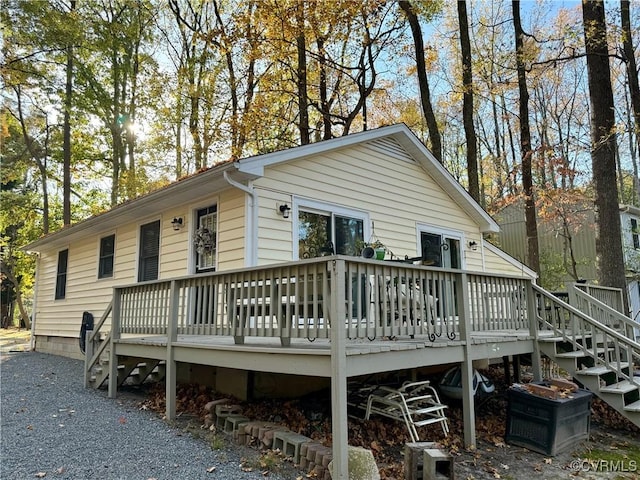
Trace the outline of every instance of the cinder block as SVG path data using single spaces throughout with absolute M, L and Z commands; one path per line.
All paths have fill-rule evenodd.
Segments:
M 436 442 L 411 442 L 405 444 L 404 467 L 404 474 L 405 480 L 422 480 L 423 476 L 423 451 L 427 448 L 436 448 Z
M 423 452 L 423 480 L 430 480 L 453 479 L 454 477 L 453 457 L 447 452 L 437 449 L 426 448 Z
M 237 431 L 240 425 L 248 423 L 250 419 L 247 417 L 240 415 L 231 415 L 226 417 L 225 416 L 224 431 L 227 432 L 233 433 Z
M 230 416 L 238 416 L 242 414 L 242 407 L 237 405 L 230 405 L 220 404 L 215 406 L 216 426 L 218 428 L 223 429 L 225 428 L 226 418 Z
M 284 430 L 286 431 L 274 431 L 272 449 L 279 449 L 285 457 L 291 457 L 295 464 L 299 463 L 302 445 L 311 441 L 311 439 L 303 435 L 293 432 Z

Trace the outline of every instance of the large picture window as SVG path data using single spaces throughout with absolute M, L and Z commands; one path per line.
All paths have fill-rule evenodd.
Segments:
M 159 258 L 160 236 L 160 220 L 158 220 L 141 226 L 140 231 L 139 269 L 138 272 L 138 281 L 144 281 L 157 280 L 159 272 Z
M 312 258 L 327 255 L 337 254 L 346 255 L 359 255 L 359 246 L 364 241 L 365 235 L 366 215 L 360 212 L 350 212 L 344 209 L 318 209 L 311 206 L 300 205 L 298 209 L 297 224 L 298 258 Z
M 114 265 L 115 243 L 115 234 L 101 238 L 100 243 L 100 250 L 98 274 L 98 278 L 106 278 L 113 277 Z
M 55 299 L 64 299 L 66 296 L 67 270 L 68 268 L 68 249 L 59 252 L 58 259 L 56 280 Z

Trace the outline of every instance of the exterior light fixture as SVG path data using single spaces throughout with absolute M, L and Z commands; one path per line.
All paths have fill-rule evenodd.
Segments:
M 476 251 L 478 247 L 478 245 L 476 241 L 470 241 L 468 244 L 469 248 L 474 251 Z
M 290 215 L 291 207 L 287 204 L 286 203 L 284 204 L 279 205 L 278 210 L 281 215 L 282 213 L 283 218 L 287 219 Z
M 181 217 L 174 217 L 171 223 L 172 226 L 174 231 L 179 231 L 183 226 L 183 218 Z

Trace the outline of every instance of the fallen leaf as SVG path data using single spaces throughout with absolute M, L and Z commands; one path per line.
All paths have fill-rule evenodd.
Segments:
M 510 466 L 505 464 L 501 464 L 501 467 L 505 470 L 509 470 L 510 468 Z
M 35 477 L 38 478 L 43 478 L 48 474 L 45 472 L 39 472 L 35 474 Z
M 544 460 L 545 464 L 552 464 L 552 459 L 550 458 L 545 458 Z
M 215 468 L 217 467 L 213 466 L 211 467 L 206 470 L 208 472 L 206 473 L 211 473 L 215 471 L 217 469 Z
M 59 467 L 61 468 L 56 469 L 56 473 L 59 474 L 61 474 L 65 472 L 65 468 L 63 467 Z
M 127 421 L 125 417 L 124 416 L 120 416 L 118 420 L 120 424 L 125 424 Z

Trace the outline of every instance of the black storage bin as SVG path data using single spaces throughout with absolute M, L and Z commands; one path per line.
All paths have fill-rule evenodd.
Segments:
M 508 401 L 507 424 L 505 439 L 507 443 L 523 447 L 542 454 L 553 456 L 571 448 L 589 437 L 591 392 L 581 389 L 572 393 L 570 398 L 549 399 L 535 395 L 522 388 L 513 387 L 508 390 Z M 550 386 L 542 382 L 536 382 L 537 385 Z

